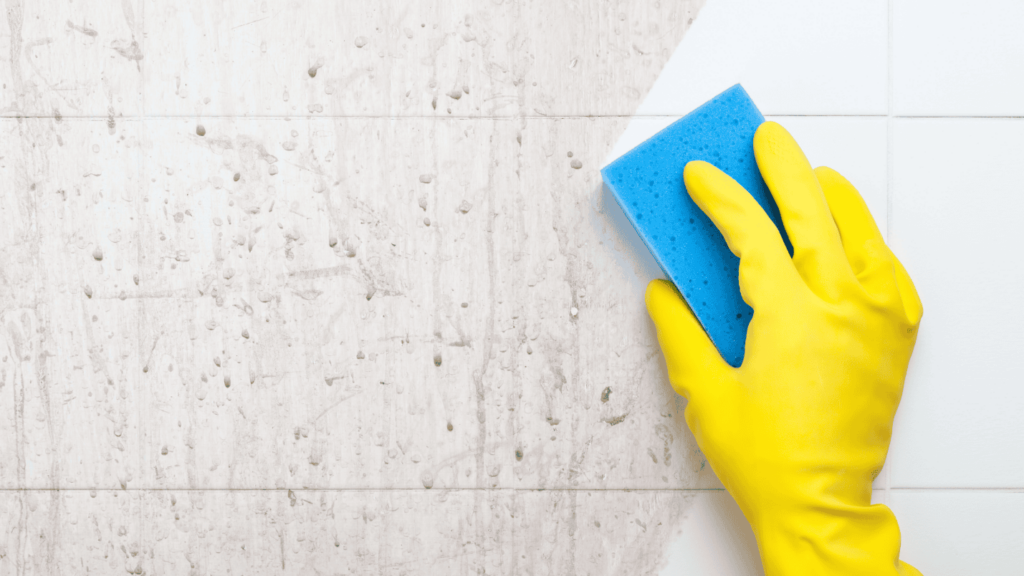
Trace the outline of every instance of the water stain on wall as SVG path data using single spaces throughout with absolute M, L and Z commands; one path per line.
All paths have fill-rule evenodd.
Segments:
M 0 303 L 0 484 L 0 573 L 338 572 L 348 568 L 393 574 L 653 574 L 698 493 L 686 489 L 719 486 L 694 446 L 664 372 L 638 288 L 648 272 L 630 263 L 595 197 L 601 163 L 700 6 L 700 2 L 588 5 L 508 1 L 469 5 L 324 3 L 318 12 L 268 0 L 243 6 L 208 3 L 152 6 L 133 0 L 49 8 L 8 0 L 4 16 L 10 35 L 0 97 L 0 174 L 11 191 L 0 200 Z

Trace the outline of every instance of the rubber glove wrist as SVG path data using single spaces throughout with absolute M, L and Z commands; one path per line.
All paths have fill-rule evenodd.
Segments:
M 918 573 L 903 571 L 898 560 L 900 536 L 895 516 L 888 507 L 880 504 L 873 505 L 844 503 L 833 498 L 804 503 L 799 509 L 776 511 L 757 520 L 754 530 L 767 576 L 810 575 L 864 575 L 893 576 Z
M 854 459 L 846 461 L 846 469 L 825 465 L 822 457 L 817 466 L 787 471 L 781 470 L 777 462 L 762 464 L 756 474 L 749 474 L 746 478 L 774 478 L 778 481 L 744 485 L 742 480 L 731 481 L 732 492 L 741 496 L 738 503 L 750 522 L 759 546 L 766 573 L 770 575 L 809 574 L 855 574 L 894 575 L 903 574 L 898 567 L 900 535 L 895 516 L 888 507 L 880 504 L 871 505 L 871 485 L 875 474 L 868 468 L 855 465 Z

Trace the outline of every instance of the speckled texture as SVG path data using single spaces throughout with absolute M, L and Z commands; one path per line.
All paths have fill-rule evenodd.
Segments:
M 475 2 L 110 1 L 8 0 L 0 14 L 0 182 L 0 527 L 0 574 L 27 574 L 655 574 L 681 532 L 695 503 L 724 496 L 681 417 L 685 403 L 671 391 L 641 295 L 651 274 L 624 261 L 597 170 L 703 3 Z
M 728 174 L 746 189 L 763 208 L 778 228 L 789 246 L 778 208 L 760 175 L 753 152 L 753 135 L 764 119 L 741 85 L 735 85 L 669 126 L 611 163 L 602 170 L 602 176 L 626 215 L 665 273 L 680 291 L 726 361 L 735 366 L 742 364 L 747 328 L 754 311 L 743 301 L 738 284 L 739 260 L 729 249 L 724 239 L 713 223 L 686 193 L 682 171 L 688 162 L 698 160 L 709 162 Z

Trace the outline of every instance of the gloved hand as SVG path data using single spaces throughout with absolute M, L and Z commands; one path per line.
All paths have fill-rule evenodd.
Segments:
M 750 195 L 731 178 L 707 162 L 689 162 L 683 175 L 689 194 L 723 234 L 732 252 L 740 258 L 739 282 L 743 299 L 755 310 L 747 334 L 744 364 L 734 369 L 724 361 L 674 287 L 659 279 L 648 285 L 646 299 L 649 313 L 656 324 L 672 387 L 688 399 L 685 418 L 707 460 L 750 522 L 757 539 L 766 575 L 920 575 L 917 570 L 899 560 L 900 534 L 893 512 L 882 504 L 870 505 L 871 486 L 886 457 L 894 419 L 923 308 L 907 272 L 886 245 L 862 198 L 850 183 L 828 167 L 813 170 L 791 135 L 775 122 L 765 122 L 753 138 L 757 164 L 779 207 L 795 252 L 791 259 L 777 229 Z

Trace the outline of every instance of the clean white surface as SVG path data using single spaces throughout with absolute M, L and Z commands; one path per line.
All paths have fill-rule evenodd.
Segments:
M 890 506 L 898 517 L 902 536 L 901 558 L 920 570 L 926 576 L 959 576 L 963 575 L 996 576 L 1018 576 L 1022 571 L 1024 554 L 1024 493 L 980 490 L 927 490 L 923 491 L 892 491 Z
M 931 116 L 1019 116 L 1024 114 L 1024 36 L 1021 32 L 1024 21 L 1024 2 L 1012 0 L 893 0 L 893 30 L 894 100 L 896 115 Z
M 893 206 L 890 245 L 914 279 L 925 310 L 897 421 L 891 452 L 892 487 L 1024 487 L 1024 388 L 1021 375 L 1024 371 L 1024 311 L 1019 304 L 1024 284 L 1020 253 L 1024 242 L 1024 185 L 1019 178 L 1019 163 L 1024 154 L 1024 121 L 997 119 L 916 119 L 896 121 L 894 143 Z
M 672 122 L 736 83 L 741 83 L 764 115 L 887 115 L 887 1 L 867 0 L 858 3 L 799 0 L 777 3 L 748 0 L 710 0 L 703 9 L 636 112 L 630 126 L 613 148 L 606 163 L 612 161 Z
M 864 0 L 857 2 L 802 0 L 771 2 L 744 0 L 709 0 L 638 110 L 637 115 L 683 115 L 735 83 L 741 82 L 764 114 L 868 114 L 885 115 L 887 110 L 887 2 L 883 0 Z
M 764 574 L 753 533 L 749 524 L 733 498 L 726 491 L 710 491 L 699 494 L 680 528 L 681 532 L 667 550 L 667 564 L 660 572 L 663 576 L 682 575 L 726 574 L 740 576 L 759 576 Z

